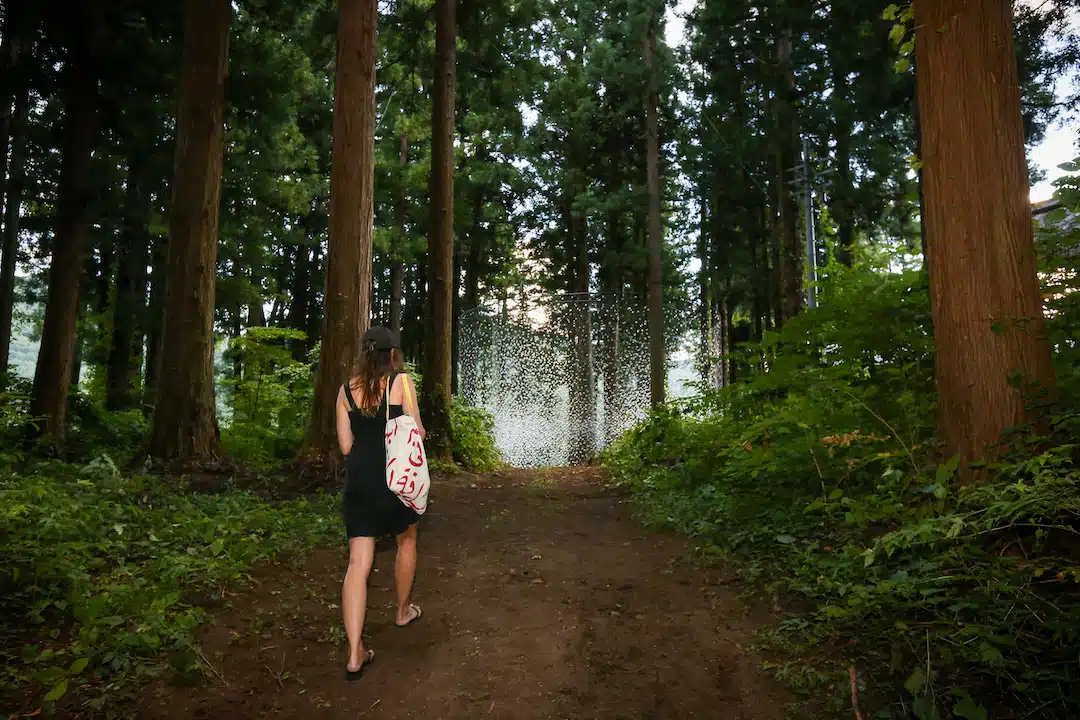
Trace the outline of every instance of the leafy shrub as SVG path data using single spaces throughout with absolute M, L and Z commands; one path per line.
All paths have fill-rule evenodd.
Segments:
M 504 461 L 495 444 L 494 431 L 494 418 L 488 411 L 467 405 L 460 397 L 455 396 L 451 410 L 451 419 L 453 439 L 453 453 L 455 461 L 468 471 L 481 473 L 495 470 L 504 465 Z
M 317 354 L 300 363 L 293 356 L 288 343 L 306 339 L 303 332 L 287 328 L 253 327 L 231 342 L 226 358 L 240 368 L 240 373 L 230 372 L 222 386 L 229 413 L 223 421 L 222 440 L 229 454 L 236 459 L 259 465 L 267 465 L 296 457 L 306 430 L 313 400 L 314 366 Z
M 1080 717 L 1080 673 L 1074 653 L 1080 639 L 1080 570 L 1075 560 L 1080 472 L 1075 466 L 1077 415 L 1063 410 L 1054 418 L 1053 436 L 1015 444 L 1012 457 L 989 467 L 986 482 L 970 487 L 956 483 L 953 464 L 935 462 L 933 360 L 925 282 L 916 274 L 834 269 L 822 284 L 822 306 L 795 319 L 741 360 L 747 368 L 762 368 L 731 387 L 658 410 L 603 454 L 618 483 L 634 491 L 643 515 L 653 523 L 694 535 L 705 548 L 734 557 L 744 575 L 800 610 L 762 636 L 768 647 L 814 660 L 776 662 L 777 674 L 806 683 L 813 677 L 815 696 L 826 695 L 837 714 L 850 716 L 848 666 L 858 668 L 864 708 L 878 718 L 929 718 L 1007 716 Z
M 5 610 L 0 614 L 4 667 L 0 682 L 10 691 L 30 683 L 41 683 L 54 701 L 75 684 L 92 684 L 93 675 L 110 681 L 158 673 L 169 659 L 184 672 L 198 661 L 191 648 L 192 632 L 204 615 L 192 601 L 243 579 L 245 570 L 255 563 L 283 552 L 302 551 L 321 539 L 338 535 L 338 522 L 329 496 L 271 506 L 250 493 L 233 491 L 213 496 L 187 493 L 152 477 L 124 477 L 106 455 L 81 468 L 52 462 L 27 475 L 10 473 L 0 479 L 0 538 L 8 560 L 0 569 L 0 596 Z
M 20 378 L 9 383 L 6 390 L 0 390 L 0 468 L 17 465 L 23 461 L 24 455 L 22 450 L 24 435 L 27 428 L 35 425 L 35 420 L 30 413 L 29 408 L 30 400 L 28 383 Z
M 64 449 L 65 457 L 73 461 L 87 461 L 102 453 L 111 453 L 121 465 L 126 464 L 143 444 L 149 432 L 149 422 L 140 410 L 109 411 L 87 394 L 80 391 L 69 396 L 69 420 Z

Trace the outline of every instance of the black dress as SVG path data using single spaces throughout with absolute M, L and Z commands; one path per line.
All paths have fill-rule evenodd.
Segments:
M 345 382 L 344 391 L 350 410 L 349 415 L 354 441 L 345 463 L 345 485 L 343 503 L 343 512 L 347 537 L 375 537 L 400 534 L 419 519 L 417 513 L 406 505 L 387 487 L 385 479 L 386 454 L 385 445 L 385 432 L 388 396 L 384 391 L 382 401 L 377 408 L 357 408 L 349 384 Z M 402 405 L 391 405 L 388 413 L 391 419 L 404 415 Z M 388 387 L 392 386 L 397 375 L 388 378 Z

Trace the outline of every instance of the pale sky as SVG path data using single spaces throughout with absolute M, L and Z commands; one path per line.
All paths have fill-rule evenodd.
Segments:
M 1077 142 L 1080 137 L 1080 123 L 1075 115 L 1048 128 L 1043 142 L 1031 150 L 1031 160 L 1039 167 L 1047 172 L 1047 179 L 1031 188 L 1031 201 L 1037 202 L 1051 198 L 1053 191 L 1052 181 L 1065 174 L 1057 167 L 1080 156 Z M 673 7 L 669 7 L 666 20 L 666 41 L 671 46 L 683 44 L 685 25 L 682 17 L 697 5 L 697 0 L 675 0 Z M 1080 84 L 1080 74 L 1058 78 L 1058 96 L 1063 99 Z M 1080 32 L 1080 12 L 1074 11 L 1070 23 L 1073 31 Z M 1042 0 L 1021 0 L 1030 3 Z

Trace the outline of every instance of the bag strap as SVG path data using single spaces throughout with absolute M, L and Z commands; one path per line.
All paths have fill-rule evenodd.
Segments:
M 413 395 L 410 389 L 410 379 L 406 373 L 406 379 L 403 383 L 403 390 L 404 396 L 408 399 L 410 404 L 415 412 L 418 412 L 418 409 L 415 404 L 414 399 L 412 396 Z
M 387 381 L 386 386 L 385 399 L 384 399 L 386 410 L 386 421 L 388 424 L 389 420 L 390 394 L 393 382 L 397 375 L 390 377 Z

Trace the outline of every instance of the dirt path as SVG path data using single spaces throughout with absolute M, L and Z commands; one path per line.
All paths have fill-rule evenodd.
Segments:
M 370 591 L 367 636 L 378 657 L 359 682 L 344 682 L 345 645 L 338 604 L 346 554 L 344 546 L 313 553 L 300 567 L 274 566 L 258 572 L 258 585 L 217 609 L 199 637 L 203 654 L 221 677 L 193 687 L 159 683 L 146 687 L 135 711 L 142 718 L 499 718 L 511 720 L 538 718 L 715 718 L 719 720 L 769 720 L 783 718 L 784 694 L 757 670 L 756 661 L 743 650 L 752 627 L 746 609 L 733 592 L 688 564 L 685 544 L 674 538 L 647 533 L 632 521 L 620 497 L 600 485 L 592 471 L 563 471 L 547 473 L 517 473 L 440 481 L 420 530 L 420 562 L 415 597 L 426 613 L 417 625 L 402 629 L 393 625 L 392 544 L 381 544 Z

